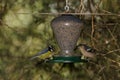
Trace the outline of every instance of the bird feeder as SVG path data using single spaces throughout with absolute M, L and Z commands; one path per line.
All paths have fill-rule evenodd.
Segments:
M 65 63 L 78 62 L 83 62 L 87 60 L 82 60 L 80 56 L 76 53 L 75 54 L 74 49 L 76 45 L 78 38 L 80 37 L 80 33 L 83 28 L 83 22 L 77 17 L 73 15 L 68 14 L 64 14 L 64 15 L 59 16 L 53 19 L 51 23 L 51 26 L 53 30 L 54 35 L 58 43 L 58 45 L 60 49 L 60 50 L 59 54 L 54 56 L 52 60 L 49 62 L 61 62 Z

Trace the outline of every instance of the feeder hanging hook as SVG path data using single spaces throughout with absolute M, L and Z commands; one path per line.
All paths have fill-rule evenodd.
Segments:
M 70 1 L 66 0 L 66 4 L 64 8 L 66 12 L 68 12 L 70 7 L 69 6 L 69 2 Z

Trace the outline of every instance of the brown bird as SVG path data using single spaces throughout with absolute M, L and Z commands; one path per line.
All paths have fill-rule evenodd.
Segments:
M 96 50 L 91 48 L 91 47 L 88 46 L 84 44 L 79 44 L 78 47 L 77 45 L 75 49 L 79 49 L 84 57 L 89 58 L 96 58 L 96 53 L 95 52 Z

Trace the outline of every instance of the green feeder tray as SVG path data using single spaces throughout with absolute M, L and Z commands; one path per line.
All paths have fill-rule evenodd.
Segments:
M 66 56 L 68 57 L 64 56 L 55 56 L 50 60 L 47 62 L 58 63 L 71 63 L 84 62 L 88 62 L 88 60 L 82 59 L 81 60 L 81 56 L 68 56 L 70 57 Z

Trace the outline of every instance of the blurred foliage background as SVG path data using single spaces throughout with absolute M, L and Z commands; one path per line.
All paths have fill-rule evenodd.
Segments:
M 70 12 L 77 13 L 94 13 L 115 14 L 119 14 L 117 15 L 107 15 L 109 16 L 101 15 L 80 15 L 79 17 L 83 20 L 85 25 L 83 26 L 85 27 L 79 39 L 78 44 L 80 43 L 84 43 L 88 45 L 93 47 L 99 51 L 100 51 L 106 54 L 103 56 L 99 56 L 97 62 L 67 64 L 62 68 L 60 67 L 64 64 L 60 63 L 61 64 L 55 63 L 56 64 L 48 63 L 42 63 L 44 64 L 39 63 L 39 60 L 30 61 L 29 58 L 36 53 L 43 49 L 49 44 L 56 46 L 56 54 L 59 50 L 58 45 L 57 46 L 56 41 L 53 35 L 52 30 L 50 24 L 51 20 L 57 15 L 43 15 L 39 13 L 43 13 L 48 12 L 53 13 L 64 12 L 65 0 L 0 0 L 0 80 L 57 80 L 55 79 L 62 80 L 116 80 L 120 80 L 120 8 L 119 3 L 120 5 L 120 0 L 69 0 L 70 10 Z

